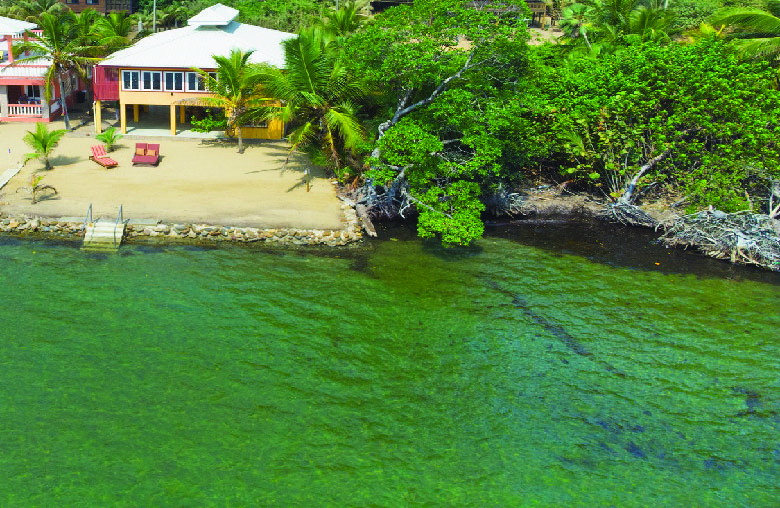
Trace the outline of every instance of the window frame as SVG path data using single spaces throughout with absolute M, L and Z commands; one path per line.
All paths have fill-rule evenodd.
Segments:
M 122 70 L 120 78 L 123 91 L 141 91 L 141 79 L 140 72 L 142 71 L 136 70 Z M 126 73 L 131 75 L 130 82 L 131 87 L 132 85 L 132 74 L 136 75 L 137 88 L 125 88 L 125 75 Z
M 266 118 L 266 120 L 250 122 L 241 126 L 243 129 L 244 127 L 251 128 L 261 128 L 265 129 L 269 128 L 269 122 Z
M 140 83 L 140 91 L 163 91 L 163 86 L 162 71 L 141 70 Z M 149 80 L 150 86 L 148 89 L 145 84 L 146 80 L 145 78 L 145 74 L 149 74 L 150 78 Z M 154 88 L 154 78 L 157 74 L 159 84 L 159 88 Z
M 206 87 L 205 81 L 198 72 L 187 72 L 185 75 L 185 91 L 190 92 L 205 93 L 209 93 Z M 196 87 L 191 89 L 190 84 L 190 76 L 194 76 L 195 80 Z M 207 73 L 211 78 L 217 79 L 217 73 L 214 71 L 208 71 Z
M 164 91 L 173 92 L 185 92 L 186 86 L 185 71 L 163 71 L 163 87 Z M 177 89 L 176 87 L 176 82 L 175 75 L 181 75 L 181 88 Z M 168 89 L 168 77 L 169 75 L 173 76 L 172 80 L 173 87 Z

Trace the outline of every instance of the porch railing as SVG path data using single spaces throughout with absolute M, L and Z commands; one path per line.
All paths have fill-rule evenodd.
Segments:
M 8 116 L 29 117 L 42 117 L 42 112 L 43 112 L 41 104 L 8 104 Z

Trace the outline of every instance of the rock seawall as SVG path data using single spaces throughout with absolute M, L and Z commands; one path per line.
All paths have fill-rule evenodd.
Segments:
M 362 240 L 361 226 L 354 209 L 343 203 L 344 217 L 344 227 L 339 230 L 239 227 L 199 224 L 171 223 L 129 220 L 126 227 L 125 243 L 143 243 L 152 241 L 156 243 L 205 243 L 228 242 L 245 243 L 262 242 L 270 244 L 303 246 L 308 245 L 343 246 Z M 73 218 L 50 218 L 0 214 L 0 232 L 19 235 L 34 235 L 62 239 L 80 239 L 83 235 L 84 221 Z

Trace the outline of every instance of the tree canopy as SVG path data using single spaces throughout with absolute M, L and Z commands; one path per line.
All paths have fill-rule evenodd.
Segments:
M 483 229 L 480 214 L 484 207 L 479 200 L 483 188 L 500 169 L 502 142 L 495 138 L 490 120 L 483 114 L 494 102 L 512 91 L 527 61 L 526 5 L 521 1 L 468 3 L 457 0 L 420 0 L 411 5 L 398 6 L 383 13 L 347 41 L 345 51 L 355 73 L 364 76 L 375 93 L 370 112 L 377 123 L 377 141 L 373 149 L 367 176 L 371 185 L 378 185 L 386 200 L 395 203 L 402 212 L 412 206 L 419 212 L 418 231 L 424 237 L 440 235 L 446 244 L 463 244 L 481 236 Z

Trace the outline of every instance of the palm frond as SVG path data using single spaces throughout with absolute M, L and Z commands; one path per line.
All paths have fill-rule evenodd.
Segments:
M 737 41 L 737 46 L 742 54 L 752 58 L 759 59 L 776 58 L 780 53 L 780 36 L 776 37 L 772 37 Z
M 357 146 L 360 142 L 364 140 L 364 132 L 360 123 L 355 116 L 355 109 L 353 105 L 345 102 L 336 107 L 331 108 L 324 116 L 325 124 L 332 130 L 336 131 L 343 140 L 344 148 L 351 149 Z
M 780 34 L 780 18 L 774 16 L 768 12 L 757 9 L 730 9 L 715 15 L 710 22 L 715 26 L 723 24 L 729 26 L 750 29 L 751 31 L 775 34 Z
M 309 144 L 317 139 L 317 127 L 311 122 L 307 122 L 302 125 L 290 133 L 288 137 L 291 147 L 291 152 L 296 150 L 300 146 Z

